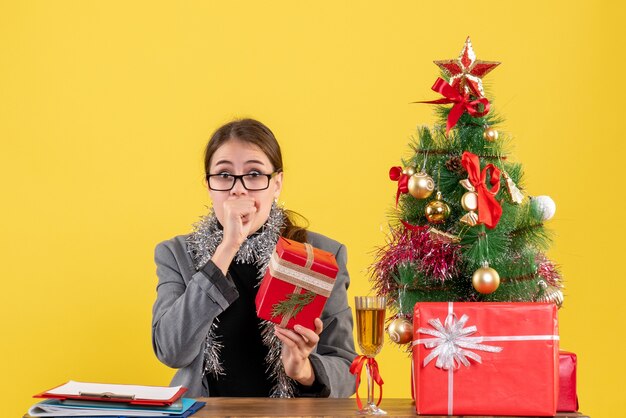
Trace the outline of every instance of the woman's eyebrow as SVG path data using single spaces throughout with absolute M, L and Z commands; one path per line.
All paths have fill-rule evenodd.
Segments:
M 215 166 L 222 165 L 232 165 L 232 162 L 228 160 L 220 160 L 215 163 Z
M 259 160 L 256 160 L 252 159 L 254 160 L 249 160 L 245 162 L 245 164 L 249 164 L 256 163 L 256 164 L 265 165 L 265 163 Z
M 215 164 L 216 167 L 222 165 L 234 165 L 232 161 L 225 159 L 221 159 L 223 160 L 218 160 Z M 264 161 L 253 159 L 252 160 L 248 160 L 243 163 L 246 164 L 254 164 L 265 165 Z

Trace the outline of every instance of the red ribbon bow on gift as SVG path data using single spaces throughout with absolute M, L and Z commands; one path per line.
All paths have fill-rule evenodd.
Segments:
M 468 93 L 462 94 L 443 79 L 438 78 L 431 89 L 441 94 L 446 98 L 430 101 L 421 101 L 413 103 L 443 104 L 454 103 L 454 104 L 448 115 L 447 122 L 446 136 L 450 129 L 455 126 L 464 111 L 466 111 L 473 117 L 481 117 L 487 115 L 490 109 L 490 105 L 488 99 L 482 97 L 471 102 Z M 479 111 L 476 106 L 480 103 L 484 104 L 483 110 Z
M 410 176 L 402 172 L 402 167 L 398 166 L 390 168 L 389 175 L 390 179 L 394 181 L 398 181 L 398 185 L 396 197 L 396 208 L 398 203 L 399 197 L 401 193 L 408 193 L 408 181 Z
M 359 410 L 363 408 L 361 400 L 359 396 L 358 390 L 360 383 L 360 377 L 363 366 L 367 363 L 367 365 L 371 371 L 371 375 L 374 381 L 379 387 L 379 397 L 376 406 L 380 405 L 382 398 L 382 386 L 384 383 L 380 375 L 377 362 L 376 362 L 375 358 L 362 355 L 358 355 L 351 364 L 350 369 L 350 373 L 356 375 L 356 397 Z
M 502 207 L 495 197 L 500 187 L 500 180 L 501 172 L 494 164 L 489 164 L 480 172 L 480 164 L 478 156 L 472 153 L 465 151 L 462 156 L 462 164 L 468 173 L 468 177 L 471 184 L 475 187 L 478 197 L 478 222 L 484 224 L 491 229 L 495 228 L 502 214 Z M 491 174 L 489 177 L 489 183 L 493 186 L 489 189 L 486 182 L 489 172 L 491 169 Z

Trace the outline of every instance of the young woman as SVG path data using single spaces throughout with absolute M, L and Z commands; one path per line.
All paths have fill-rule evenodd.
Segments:
M 232 121 L 219 128 L 213 135 L 206 148 L 205 161 L 206 182 L 213 205 L 211 213 L 196 224 L 193 233 L 160 243 L 155 249 L 158 279 L 157 298 L 153 308 L 152 333 L 153 349 L 161 362 L 178 370 L 171 384 L 186 386 L 188 397 L 225 396 L 292 397 L 296 396 L 347 397 L 355 392 L 355 378 L 349 372 L 350 363 L 356 355 L 352 333 L 352 314 L 347 302 L 348 274 L 346 268 L 346 248 L 338 242 L 295 225 L 292 213 L 277 206 L 276 201 L 281 191 L 284 173 L 280 148 L 272 132 L 260 122 L 250 119 Z M 280 235 L 334 253 L 339 266 L 339 272 L 332 292 L 314 331 L 296 325 L 293 331 L 257 318 L 254 301 L 260 280 Z

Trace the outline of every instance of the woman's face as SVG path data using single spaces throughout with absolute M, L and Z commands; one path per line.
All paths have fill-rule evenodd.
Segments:
M 232 138 L 220 146 L 211 157 L 209 174 L 215 174 L 224 173 L 236 175 L 241 175 L 254 173 L 267 174 L 273 173 L 275 169 L 263 151 L 256 145 Z M 251 191 L 244 188 L 241 180 L 237 180 L 230 191 L 217 191 L 209 189 L 209 193 L 217 219 L 224 225 L 224 201 L 238 199 L 242 197 L 254 198 L 257 213 L 249 233 L 255 233 L 268 219 L 272 203 L 279 196 L 282 186 L 283 173 L 279 172 L 270 180 L 269 187 L 264 190 Z

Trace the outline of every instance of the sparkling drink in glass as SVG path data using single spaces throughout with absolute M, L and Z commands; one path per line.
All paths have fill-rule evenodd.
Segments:
M 357 336 L 359 346 L 363 355 L 373 359 L 381 350 L 384 340 L 384 326 L 386 311 L 386 297 L 372 296 L 365 296 L 361 297 L 355 297 Z M 359 414 L 376 415 L 387 414 L 374 403 L 374 381 L 370 367 L 366 364 L 368 389 L 367 396 L 367 404 L 359 411 Z

